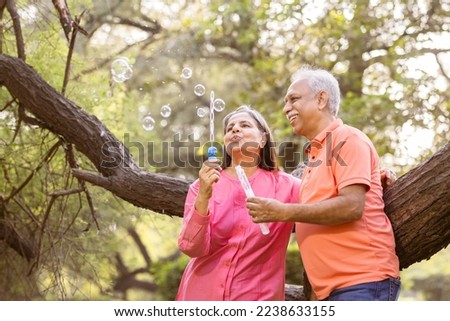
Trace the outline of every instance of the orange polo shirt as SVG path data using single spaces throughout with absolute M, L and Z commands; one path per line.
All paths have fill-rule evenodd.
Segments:
M 395 251 L 395 242 L 391 224 L 384 211 L 383 191 L 381 186 L 378 155 L 369 138 L 359 130 L 343 124 L 342 120 L 337 119 L 311 141 L 311 147 L 309 155 L 309 163 L 303 175 L 300 196 L 301 203 L 308 204 L 319 202 L 337 196 L 342 188 L 354 184 L 362 184 L 367 186 L 364 214 L 359 221 L 331 226 L 301 223 L 296 223 L 296 235 L 304 266 L 313 290 L 319 299 L 325 299 L 333 290 L 357 284 L 376 281 L 399 276 L 399 261 Z

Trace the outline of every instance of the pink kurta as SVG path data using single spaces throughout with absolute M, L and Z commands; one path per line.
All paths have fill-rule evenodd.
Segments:
M 191 257 L 182 277 L 176 300 L 213 300 L 217 301 L 230 300 L 244 300 L 248 301 L 265 300 L 284 300 L 285 266 L 285 256 L 293 226 L 293 223 L 268 223 L 270 234 L 263 235 L 258 225 L 253 223 L 246 207 L 246 197 L 238 179 L 222 171 L 220 180 L 213 185 L 213 193 L 209 203 L 209 216 L 202 216 L 195 210 L 194 205 L 199 188 L 198 179 L 191 185 L 186 199 L 183 225 L 178 241 L 180 250 Z M 276 173 L 258 169 L 256 173 L 248 178 L 256 196 L 273 198 L 286 203 L 298 203 L 300 180 L 280 171 Z

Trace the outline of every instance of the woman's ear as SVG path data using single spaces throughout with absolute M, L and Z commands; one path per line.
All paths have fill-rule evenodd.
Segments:
M 264 133 L 263 132 L 262 137 L 260 144 L 260 147 L 263 148 L 264 148 L 267 142 L 266 137 L 266 133 Z

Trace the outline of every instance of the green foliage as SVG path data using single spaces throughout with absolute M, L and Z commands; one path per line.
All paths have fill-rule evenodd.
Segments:
M 450 248 L 446 248 L 435 255 L 429 260 L 416 263 L 401 272 L 402 290 L 400 299 L 405 300 L 421 300 L 442 301 L 446 301 L 450 300 L 450 280 L 448 276 L 450 275 Z
M 152 267 L 151 271 L 155 278 L 155 282 L 157 283 L 158 287 L 157 293 L 160 300 L 174 300 L 178 290 L 182 275 L 187 264 L 190 258 L 185 255 L 181 255 L 180 257 L 175 260 L 171 261 L 163 262 L 156 262 Z
M 304 271 L 299 251 L 296 243 L 295 238 L 293 238 L 287 250 L 286 259 L 286 283 L 289 284 L 303 285 L 303 273 Z

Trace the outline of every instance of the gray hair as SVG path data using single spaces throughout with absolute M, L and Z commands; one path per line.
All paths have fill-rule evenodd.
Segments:
M 306 79 L 308 82 L 308 84 L 315 95 L 321 91 L 325 91 L 329 97 L 329 102 L 328 107 L 330 112 L 335 116 L 338 114 L 340 102 L 340 91 L 338 82 L 336 78 L 328 71 L 324 69 L 314 68 L 308 65 L 305 65 L 300 68 L 292 75 L 291 80 L 293 82 Z

